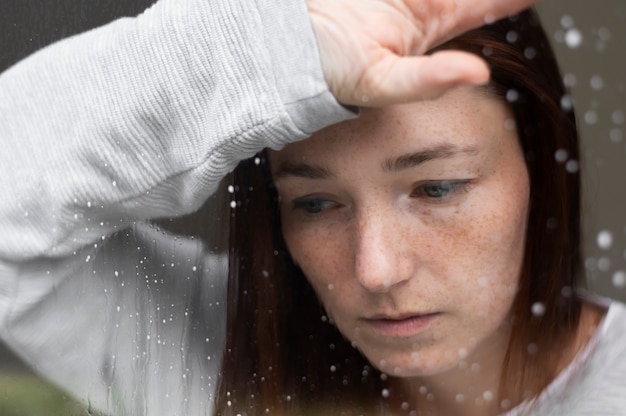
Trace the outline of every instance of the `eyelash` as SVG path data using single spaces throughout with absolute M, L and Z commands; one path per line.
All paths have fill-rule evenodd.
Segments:
M 302 210 L 306 214 L 312 216 L 320 215 L 324 212 L 338 205 L 338 203 L 334 201 L 321 198 L 311 197 L 304 197 L 293 200 L 293 210 Z M 320 209 L 315 211 L 311 209 L 313 204 L 326 205 Z
M 450 180 L 448 181 L 430 181 L 421 184 L 414 189 L 411 195 L 413 197 L 422 198 L 426 199 L 430 202 L 437 203 L 441 203 L 445 202 L 455 194 L 464 193 L 468 191 L 471 185 L 471 180 Z M 439 189 L 439 195 L 428 194 L 429 192 L 435 189 Z
M 427 200 L 430 203 L 445 203 L 456 194 L 464 193 L 468 191 L 471 185 L 471 180 L 447 180 L 445 181 L 430 181 L 422 183 L 413 189 L 410 195 L 413 198 L 419 198 Z M 313 217 L 321 215 L 330 210 L 340 205 L 338 202 L 328 199 L 306 196 L 308 197 L 297 198 L 292 201 L 292 208 L 303 212 L 307 215 Z

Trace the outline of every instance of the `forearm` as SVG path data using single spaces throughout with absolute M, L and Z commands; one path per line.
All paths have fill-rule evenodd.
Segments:
M 5 237 L 0 243 L 0 258 L 11 261 L 37 256 L 70 254 L 79 246 L 139 219 L 179 215 L 193 211 L 207 198 L 221 178 L 241 160 L 266 147 L 278 148 L 287 142 L 302 139 L 315 130 L 349 116 L 327 90 L 304 3 L 290 1 L 245 3 L 163 0 L 135 19 L 122 19 L 104 27 L 58 43 L 34 55 L 0 75 L 0 135 L 2 143 L 0 183 L 5 196 L 0 202 L 0 229 Z

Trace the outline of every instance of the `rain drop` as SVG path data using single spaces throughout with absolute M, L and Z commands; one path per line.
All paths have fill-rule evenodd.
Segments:
M 516 90 L 512 89 L 509 89 L 506 94 L 506 99 L 509 103 L 513 103 L 517 101 L 519 98 L 519 94 Z
M 507 42 L 512 43 L 510 44 L 517 42 L 518 38 L 519 37 L 517 32 L 512 30 L 508 32 L 507 32 L 506 36 Z
M 602 89 L 604 86 L 604 81 L 602 77 L 598 75 L 593 75 L 590 80 L 590 84 L 591 88 L 597 91 Z
M 573 101 L 572 97 L 568 94 L 566 94 L 561 97 L 560 103 L 561 107 L 564 111 L 571 111 L 573 108 Z
M 574 21 L 572 17 L 568 15 L 563 15 L 560 20 L 561 26 L 566 29 L 570 28 L 574 25 Z
M 621 129 L 617 128 L 612 128 L 609 134 L 609 136 L 611 141 L 615 143 L 620 143 L 623 139 L 623 133 Z
M 612 277 L 612 284 L 617 288 L 621 288 L 619 289 L 626 287 L 626 274 L 623 270 L 619 270 L 614 273 Z
M 532 304 L 531 309 L 532 314 L 537 317 L 543 316 L 545 314 L 546 308 L 544 304 L 540 302 L 536 302 Z
M 384 398 L 388 398 L 390 394 L 389 390 L 385 388 L 381 392 L 382 397 Z
M 563 81 L 566 87 L 572 87 L 576 85 L 577 80 L 575 75 L 571 73 L 564 74 Z
M 584 115 L 584 119 L 587 124 L 591 125 L 596 124 L 598 120 L 598 116 L 596 112 L 593 110 L 588 110 Z
M 457 394 L 455 398 L 455 400 L 459 403 L 465 402 L 464 401 L 465 399 L 463 394 Z
M 237 202 L 233 200 L 233 201 L 230 202 L 230 207 L 234 209 L 235 207 L 236 209 L 237 203 Z
M 227 189 L 228 189 L 228 193 L 234 193 L 235 190 L 234 187 L 235 186 L 229 185 Z
M 331 291 L 334 289 L 334 284 L 330 283 L 329 285 L 328 283 L 328 290 Z
M 619 125 L 623 124 L 625 120 L 625 116 L 623 111 L 619 110 L 617 110 L 612 113 L 611 118 L 614 124 L 618 124 Z
M 611 267 L 611 260 L 607 257 L 603 257 L 598 260 L 598 270 L 605 272 L 609 270 Z
M 566 168 L 567 172 L 571 173 L 575 173 L 578 172 L 579 168 L 579 164 L 578 161 L 571 159 L 573 160 L 569 160 L 566 164 Z
M 560 163 L 564 163 L 567 159 L 568 155 L 567 151 L 564 149 L 560 149 L 555 152 L 555 160 Z
M 603 230 L 598 233 L 597 238 L 597 243 L 598 247 L 602 249 L 607 250 L 612 246 L 613 241 L 613 237 L 611 232 L 607 230 Z
M 566 31 L 564 39 L 566 44 L 569 48 L 574 49 L 578 48 L 581 44 L 583 39 L 583 35 L 582 34 L 578 29 L 574 28 L 571 28 Z
M 528 59 L 534 59 L 536 56 L 536 49 L 532 47 L 528 47 L 524 49 L 524 56 Z

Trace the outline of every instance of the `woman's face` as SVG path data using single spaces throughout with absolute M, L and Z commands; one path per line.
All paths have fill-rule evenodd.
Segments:
M 358 119 L 327 128 L 312 138 L 270 153 L 273 178 L 279 193 L 283 233 L 290 253 L 316 291 L 327 312 L 342 334 L 356 345 L 375 367 L 397 376 L 428 376 L 490 357 L 501 357 L 508 340 L 507 320 L 516 293 L 524 249 L 529 196 L 529 178 L 510 112 L 505 104 L 482 90 L 465 88 L 451 91 L 440 99 L 379 109 L 364 109 Z

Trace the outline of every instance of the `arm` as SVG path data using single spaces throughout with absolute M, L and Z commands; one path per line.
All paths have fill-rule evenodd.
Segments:
M 158 232 L 125 231 L 101 241 L 101 237 L 126 228 L 145 218 L 182 215 L 197 208 L 214 190 L 219 180 L 240 160 L 267 146 L 278 147 L 288 141 L 301 139 L 322 126 L 353 115 L 335 102 L 325 83 L 305 4 L 293 1 L 249 2 L 163 0 L 139 17 L 119 20 L 106 26 L 50 46 L 0 74 L 0 190 L 0 336 L 38 370 L 99 409 L 132 409 L 132 414 L 142 414 L 156 408 L 166 414 L 201 413 L 180 411 L 187 398 L 191 409 L 209 408 L 221 354 L 224 291 L 219 274 L 197 243 L 166 238 L 157 241 Z M 205 311 L 210 319 L 205 325 L 195 325 Z M 185 314 L 195 310 L 196 317 Z
M 0 136 L 2 140 L 0 187 L 7 196 L 0 203 L 0 230 L 5 237 L 0 243 L 0 259 L 12 261 L 41 256 L 63 256 L 100 236 L 144 218 L 182 215 L 196 209 L 214 189 L 218 181 L 242 159 L 265 147 L 278 147 L 289 141 L 301 139 L 316 129 L 346 117 L 349 113 L 336 103 L 325 85 L 305 7 L 297 2 L 259 2 L 256 8 L 237 2 L 167 1 L 163 0 L 137 18 L 119 20 L 102 28 L 48 47 L 0 75 Z M 299 37 L 286 42 L 285 33 Z

